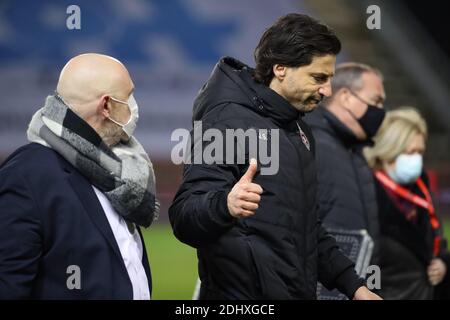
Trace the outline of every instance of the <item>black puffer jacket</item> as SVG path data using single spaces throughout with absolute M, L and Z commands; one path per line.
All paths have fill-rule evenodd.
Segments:
M 182 184 L 169 211 L 170 218 L 176 238 L 198 249 L 199 272 L 202 283 L 200 299 L 315 299 L 317 277 L 329 288 L 337 287 L 351 297 L 362 282 L 353 271 L 353 264 L 339 251 L 333 238 L 326 233 L 317 219 L 315 198 L 316 178 L 313 155 L 314 142 L 309 129 L 302 121 L 298 112 L 284 99 L 266 86 L 256 83 L 252 78 L 252 69 L 231 58 L 224 58 L 216 66 L 209 80 L 200 92 L 194 104 L 194 121 L 202 120 L 203 129 L 214 128 L 223 131 L 227 128 L 279 129 L 279 172 L 274 175 L 257 175 L 253 181 L 264 189 L 258 211 L 254 216 L 243 219 L 235 219 L 229 213 L 227 207 L 227 194 L 248 168 L 248 152 L 246 156 L 246 165 L 210 165 L 202 164 L 186 165 Z M 312 147 L 310 152 L 300 138 L 296 120 L 308 138 Z
M 311 126 L 316 143 L 316 162 L 318 174 L 318 201 L 320 206 L 319 215 L 326 227 L 349 229 L 366 229 L 374 240 L 375 246 L 372 258 L 372 263 L 378 264 L 378 251 L 379 228 L 377 202 L 373 175 L 362 154 L 362 149 L 367 143 L 360 142 L 351 131 L 330 112 L 321 106 L 314 112 L 307 116 L 305 121 Z

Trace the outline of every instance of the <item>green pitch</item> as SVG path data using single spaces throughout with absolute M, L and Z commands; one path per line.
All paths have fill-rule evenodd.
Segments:
M 153 285 L 152 299 L 159 300 L 173 300 L 184 299 L 191 300 L 197 278 L 197 261 L 196 250 L 182 243 L 176 239 L 169 224 L 156 224 L 145 230 L 142 229 L 152 271 Z
M 194 290 L 197 277 L 197 262 L 196 251 L 192 248 L 179 242 L 174 236 L 170 225 L 166 224 L 155 224 L 148 229 L 143 231 L 143 233 L 151 266 L 153 279 L 153 290 L 152 299 L 158 300 L 191 299 Z M 445 234 L 448 239 L 450 236 L 450 220 L 447 220 L 445 226 Z

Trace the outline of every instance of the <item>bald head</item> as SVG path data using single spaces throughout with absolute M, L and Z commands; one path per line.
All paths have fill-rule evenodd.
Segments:
M 113 95 L 120 99 L 125 99 L 133 89 L 133 83 L 127 70 L 123 64 L 115 58 L 99 54 L 89 53 L 77 56 L 71 59 L 64 67 L 61 71 L 57 87 L 57 91 L 64 99 L 69 104 L 75 109 L 79 109 L 84 105 L 104 95 Z
M 122 101 L 126 101 L 134 90 L 134 85 L 128 72 L 124 65 L 116 59 L 106 55 L 89 53 L 76 56 L 69 61 L 64 67 L 61 72 L 57 86 L 57 92 L 74 112 L 89 124 L 103 139 L 108 145 L 112 145 L 118 142 L 121 138 L 123 134 L 122 129 L 110 120 L 112 118 L 121 123 L 126 123 L 130 117 L 130 111 L 128 105 L 121 103 L 117 103 L 117 99 Z

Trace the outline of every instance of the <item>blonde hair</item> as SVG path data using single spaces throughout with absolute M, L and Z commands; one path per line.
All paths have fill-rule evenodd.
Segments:
M 385 161 L 390 162 L 394 161 L 397 156 L 404 152 L 413 137 L 417 134 L 422 134 L 426 141 L 427 135 L 427 126 L 425 120 L 416 109 L 409 107 L 402 107 L 392 111 L 388 111 L 384 120 L 374 139 L 375 145 L 364 149 L 364 154 L 369 166 L 373 169 L 382 169 L 382 163 Z

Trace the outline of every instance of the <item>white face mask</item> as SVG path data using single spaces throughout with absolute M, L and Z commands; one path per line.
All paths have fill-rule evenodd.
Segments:
M 409 184 L 414 182 L 418 179 L 422 172 L 423 166 L 423 158 L 421 154 L 417 153 L 413 154 L 401 154 L 396 158 L 395 165 L 395 169 L 389 170 L 388 175 L 396 182 L 400 184 Z
M 131 94 L 128 99 L 127 102 L 116 99 L 112 97 L 109 97 L 113 100 L 120 103 L 125 104 L 129 107 L 130 113 L 130 117 L 127 123 L 123 124 L 122 124 L 115 120 L 110 117 L 109 118 L 110 120 L 120 126 L 125 133 L 130 139 L 136 128 L 139 116 L 138 110 L 139 108 L 135 99 L 134 98 L 133 94 Z

